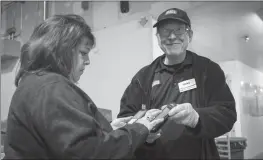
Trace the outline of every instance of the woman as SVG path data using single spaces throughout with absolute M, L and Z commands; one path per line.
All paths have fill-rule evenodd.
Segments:
M 99 113 L 97 108 L 91 99 L 79 88 L 74 83 L 78 81 L 84 70 L 85 66 L 89 64 L 89 58 L 88 54 L 95 44 L 95 39 L 91 32 L 91 30 L 82 17 L 75 15 L 55 15 L 46 20 L 35 28 L 29 40 L 21 49 L 21 55 L 20 59 L 21 65 L 15 81 L 17 88 L 12 99 L 8 117 L 7 136 L 5 142 L 5 158 L 56 158 L 63 159 L 76 158 L 81 159 L 104 158 L 131 158 L 136 148 L 145 142 L 149 134 L 149 130 L 162 121 L 162 119 L 149 122 L 146 116 L 151 118 L 157 115 L 161 111 L 157 110 L 151 110 L 147 112 L 145 116 L 132 125 L 125 125 L 130 118 L 115 119 L 111 124 Z

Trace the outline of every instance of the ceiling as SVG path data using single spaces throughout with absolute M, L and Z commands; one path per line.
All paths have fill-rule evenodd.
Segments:
M 197 30 L 199 29 L 200 33 L 203 33 L 198 38 L 202 39 L 202 36 L 205 36 L 206 33 L 211 33 L 208 35 L 214 35 L 208 40 L 206 45 L 211 46 L 211 52 L 213 48 L 217 49 L 218 54 L 215 56 L 218 61 L 236 59 L 238 59 L 244 63 L 263 72 L 263 14 L 256 14 L 263 11 L 263 1 L 255 1 L 253 2 L 204 2 L 204 5 L 200 5 L 191 10 L 188 11 L 194 25 L 198 26 Z M 245 36 L 249 36 L 249 41 L 245 41 Z

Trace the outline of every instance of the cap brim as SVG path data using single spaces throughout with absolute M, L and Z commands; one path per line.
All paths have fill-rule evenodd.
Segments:
M 154 28 L 158 26 L 160 22 L 162 22 L 166 20 L 172 19 L 175 20 L 180 21 L 190 26 L 190 24 L 186 21 L 180 18 L 169 17 L 169 18 L 162 19 L 158 21 L 158 22 L 153 25 L 153 29 Z

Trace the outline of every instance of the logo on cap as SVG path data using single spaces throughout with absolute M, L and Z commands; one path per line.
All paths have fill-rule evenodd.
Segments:
M 175 10 L 168 10 L 165 14 L 165 15 L 172 14 L 177 14 L 177 11 Z

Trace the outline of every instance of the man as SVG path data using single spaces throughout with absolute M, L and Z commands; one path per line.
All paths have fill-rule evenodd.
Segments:
M 191 22 L 185 11 L 175 8 L 164 11 L 158 18 L 157 23 L 152 27 L 157 27 L 157 36 L 160 48 L 163 50 L 164 54 L 156 59 L 149 65 L 141 69 L 133 78 L 130 84 L 126 89 L 121 100 L 120 112 L 117 117 L 122 117 L 131 116 L 141 109 L 141 105 L 146 105 L 146 109 L 159 108 L 167 104 L 173 103 L 178 104 L 169 113 L 168 121 L 163 124 L 161 137 L 151 143 L 145 143 L 141 148 L 136 151 L 135 156 L 138 158 L 178 158 L 207 159 L 220 158 L 214 140 L 214 138 L 222 135 L 230 131 L 236 121 L 236 117 L 235 100 L 226 82 L 224 73 L 219 65 L 209 59 L 187 50 L 188 44 L 192 41 L 193 32 L 191 29 Z

